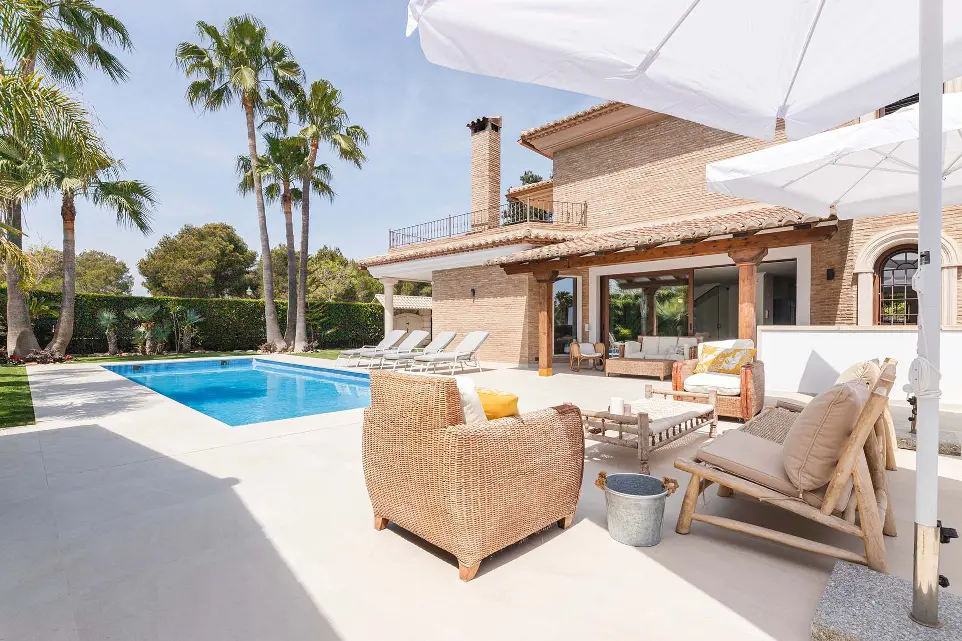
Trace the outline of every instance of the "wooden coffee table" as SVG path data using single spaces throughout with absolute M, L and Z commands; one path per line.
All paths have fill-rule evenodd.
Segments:
M 608 358 L 605 364 L 605 373 L 607 377 L 612 374 L 646 376 L 657 376 L 661 381 L 671 377 L 673 365 L 676 361 L 665 359 L 643 359 L 621 358 Z
M 704 394 L 676 391 L 655 391 L 652 385 L 646 385 L 644 398 L 631 402 L 631 415 L 616 415 L 608 412 L 582 411 L 582 418 L 584 438 L 588 440 L 637 449 L 640 472 L 647 475 L 650 471 L 649 459 L 652 452 L 707 425 L 710 436 L 714 437 L 717 429 L 716 392 Z

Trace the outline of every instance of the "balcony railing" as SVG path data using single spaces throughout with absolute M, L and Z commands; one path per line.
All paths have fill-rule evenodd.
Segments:
M 389 248 L 396 248 L 412 244 L 437 240 L 479 231 L 525 223 L 540 223 L 582 227 L 586 226 L 587 203 L 574 203 L 554 201 L 531 200 L 529 201 L 510 201 L 495 209 L 478 211 L 456 215 L 416 225 L 389 231 Z

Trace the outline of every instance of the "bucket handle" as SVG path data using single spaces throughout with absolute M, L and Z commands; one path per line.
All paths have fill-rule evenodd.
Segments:
M 664 489 L 666 490 L 669 497 L 677 491 L 679 487 L 679 484 L 677 480 L 667 477 L 663 477 L 662 481 Z M 607 473 L 604 471 L 600 471 L 594 484 L 600 489 L 604 490 L 607 483 Z

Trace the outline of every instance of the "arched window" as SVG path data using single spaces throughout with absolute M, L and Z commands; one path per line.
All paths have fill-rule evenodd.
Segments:
M 898 248 L 884 256 L 879 262 L 876 268 L 876 278 L 875 324 L 880 325 L 915 325 L 918 321 L 919 303 L 917 293 L 912 287 L 912 278 L 918 269 L 919 259 L 917 246 Z

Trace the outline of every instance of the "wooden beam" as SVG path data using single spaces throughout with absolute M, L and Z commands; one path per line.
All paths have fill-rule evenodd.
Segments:
M 679 244 L 621 251 L 613 253 L 575 256 L 534 262 L 508 264 L 501 266 L 507 274 L 530 273 L 541 271 L 608 265 L 673 258 L 723 254 L 745 249 L 768 249 L 816 243 L 831 238 L 837 231 L 837 227 L 833 225 L 816 227 L 809 229 L 756 234 L 748 237 L 701 241 L 689 244 Z

